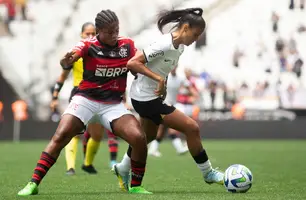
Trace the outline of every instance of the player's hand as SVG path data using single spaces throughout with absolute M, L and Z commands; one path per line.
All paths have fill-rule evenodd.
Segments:
M 162 100 L 165 100 L 167 95 L 167 88 L 165 86 L 165 91 L 163 95 L 161 97 Z
M 166 89 L 165 84 L 165 79 L 161 78 L 160 79 L 158 82 L 158 86 L 155 91 L 154 91 L 157 96 L 162 97 L 165 93 Z
M 51 111 L 54 112 L 55 112 L 56 108 L 57 110 L 58 104 L 58 100 L 52 100 L 50 104 Z
M 132 110 L 132 107 L 127 103 L 124 104 L 125 106 L 128 110 Z
M 70 66 L 72 65 L 74 61 L 74 57 L 72 56 L 74 56 L 76 52 L 75 51 L 71 51 L 71 52 L 66 53 L 66 55 L 62 58 L 60 62 L 61 66 L 66 67 Z

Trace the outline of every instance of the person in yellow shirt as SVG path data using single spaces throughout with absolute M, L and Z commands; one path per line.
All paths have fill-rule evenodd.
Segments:
M 90 123 L 87 127 L 86 131 L 84 133 L 83 148 L 85 157 L 84 158 L 84 162 L 82 166 L 83 170 L 91 174 L 96 174 L 97 172 L 93 165 L 93 161 L 100 144 L 100 142 L 103 136 L 103 132 L 104 128 L 99 124 Z M 81 57 L 72 67 L 64 68 L 53 89 L 52 100 L 50 106 L 52 111 L 54 112 L 58 105 L 58 95 L 61 89 L 71 70 L 73 75 L 73 88 L 69 100 L 70 101 L 73 96 L 78 88 L 78 86 L 83 79 L 83 62 Z M 79 139 L 76 135 L 65 148 L 65 152 L 67 167 L 66 175 L 75 175 L 75 167 L 77 147 Z M 117 153 L 118 149 L 118 145 L 117 138 L 113 134 L 108 132 L 109 139 L 108 141 L 111 159 L 110 166 L 116 164 Z M 90 22 L 82 24 L 81 38 L 85 39 L 89 37 L 95 36 L 96 33 L 94 24 Z
M 17 5 L 20 9 L 21 15 L 23 20 L 28 20 L 27 13 L 27 6 L 28 0 L 15 0 L 15 5 Z

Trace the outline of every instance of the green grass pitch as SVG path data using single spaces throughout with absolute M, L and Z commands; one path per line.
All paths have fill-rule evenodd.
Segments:
M 72 177 L 65 176 L 65 162 L 63 153 L 40 185 L 39 195 L 27 197 L 18 197 L 17 192 L 28 182 L 41 151 L 47 143 L 46 141 L 34 142 L 23 142 L 19 144 L 4 142 L 0 143 L 0 178 L 1 182 L 0 195 L 0 200 L 28 199 L 47 200 L 51 199 L 62 200 L 94 200 L 106 199 L 110 200 L 145 199 L 160 200 L 158 199 L 193 200 L 246 200 L 250 199 L 257 200 L 306 200 L 306 141 L 277 141 L 269 140 L 263 141 L 231 140 L 225 141 L 209 140 L 203 142 L 206 148 L 213 166 L 225 170 L 229 165 L 238 163 L 246 165 L 252 171 L 254 178 L 253 186 L 249 192 L 244 194 L 233 194 L 226 192 L 223 186 L 205 184 L 198 169 L 190 155 L 177 156 L 169 141 L 161 144 L 162 158 L 148 157 L 147 172 L 143 183 L 146 189 L 155 193 L 149 196 L 131 195 L 120 191 L 117 186 L 117 180 L 108 168 L 109 157 L 107 150 L 107 145 L 103 142 L 96 158 L 95 165 L 98 171 L 98 175 L 87 175 L 80 169 L 82 158 L 81 144 L 78 150 L 77 175 Z M 122 142 L 118 152 L 120 160 L 127 146 Z

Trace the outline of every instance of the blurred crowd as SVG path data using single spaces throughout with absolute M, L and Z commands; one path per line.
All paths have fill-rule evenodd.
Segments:
M 234 88 L 234 91 L 229 91 L 224 83 L 217 83 L 221 80 L 212 80 L 208 88 L 212 94 L 212 99 L 214 99 L 215 88 L 218 87 L 224 91 L 224 97 L 225 105 L 234 105 L 225 102 L 233 102 L 233 100 L 237 101 L 246 96 L 254 98 L 260 98 L 266 96 L 274 96 L 281 101 L 281 96 L 285 95 L 289 102 L 293 102 L 296 92 L 301 88 L 305 88 L 305 83 L 301 82 L 302 77 L 306 53 L 298 48 L 304 45 L 294 36 L 297 35 L 306 34 L 306 20 L 296 27 L 294 31 L 291 32 L 291 37 L 282 37 L 280 31 L 280 22 L 282 18 L 279 13 L 273 11 L 271 15 L 271 31 L 275 39 L 275 47 L 274 55 L 267 54 L 267 45 L 262 42 L 256 56 L 259 59 L 267 55 L 271 58 L 275 56 L 277 60 L 279 72 L 273 73 L 274 68 L 270 66 L 263 66 L 266 74 L 280 74 L 277 83 L 272 85 L 268 80 L 263 81 L 263 80 L 257 82 L 255 87 L 251 87 L 246 82 L 242 82 L 238 87 Z M 233 50 L 232 59 L 232 65 L 239 69 L 241 66 L 241 60 L 245 55 L 244 49 L 238 48 L 238 47 Z M 293 12 L 304 12 L 305 0 L 289 0 L 288 9 Z M 297 78 L 298 84 L 294 84 L 294 82 L 287 84 L 285 90 L 281 91 L 282 80 L 280 77 L 285 73 Z
M 223 109 L 230 109 L 238 102 L 247 97 L 258 99 L 272 96 L 281 99 L 282 94 L 280 92 L 281 78 L 276 85 L 269 82 L 269 80 L 260 80 L 253 85 L 245 81 L 239 82 L 233 87 L 232 85 L 228 85 L 226 81 L 205 71 L 196 74 L 187 69 L 189 75 L 186 74 L 186 77 L 194 82 L 200 94 L 200 99 L 196 102 L 201 108 L 214 110 Z M 281 23 L 283 19 L 281 14 L 275 11 L 272 12 L 270 18 L 270 11 L 266 22 L 271 21 L 271 34 L 274 34 L 276 40 L 271 42 L 270 46 L 274 47 L 273 53 L 277 60 L 279 73 L 291 73 L 299 79 L 302 78 L 306 52 L 302 52 L 299 48 L 299 40 L 293 35 L 290 37 L 282 37 L 280 33 L 281 29 Z M 1 26 L 5 34 L 12 36 L 14 36 L 14 32 L 11 28 L 11 24 L 16 20 L 33 21 L 32 17 L 28 15 L 28 0 L 0 0 L 0 7 L 5 8 L 6 12 L 0 12 L 0 37 L 1 35 Z M 241 60 L 248 54 L 245 49 L 237 47 L 233 49 L 233 51 L 229 53 L 231 59 L 228 64 L 232 64 L 237 69 L 243 68 Z M 305 0 L 288 0 L 288 12 L 304 12 Z M 294 96 L 298 89 L 295 84 L 288 84 L 285 89 L 285 95 L 288 100 L 292 102 L 294 101 Z M 195 48 L 198 49 L 205 48 L 205 46 L 209 46 L 209 36 L 206 35 L 207 31 L 205 31 L 196 43 Z M 258 51 L 256 52 L 258 60 L 267 55 L 267 46 L 269 45 L 262 42 Z M 295 34 L 306 34 L 306 21 L 295 28 Z M 262 66 L 267 74 L 272 74 L 273 68 L 269 66 Z
M 287 38 L 283 38 L 279 37 L 276 41 L 275 45 L 275 49 L 279 60 L 280 68 L 281 71 L 286 71 L 293 72 L 299 78 L 301 77 L 302 67 L 304 63 L 303 59 L 301 57 L 300 52 L 297 48 L 297 41 L 293 38 L 295 37 Z M 277 33 L 279 24 L 280 16 L 275 12 L 273 12 L 271 17 L 272 23 L 272 28 L 273 32 Z M 290 10 L 294 10 L 296 8 L 296 4 L 299 3 L 299 8 L 304 11 L 305 1 L 306 0 L 290 0 L 289 7 Z M 306 31 L 306 28 L 304 24 L 300 24 L 302 25 L 298 26 L 296 31 L 297 33 L 301 33 Z
M 200 74 L 196 74 L 191 72 L 192 74 L 188 76 L 188 79 L 192 81 L 196 87 L 196 88 L 199 93 L 199 98 L 194 104 L 198 106 L 202 110 L 208 110 L 212 111 L 223 110 L 230 110 L 236 105 L 241 103 L 248 109 L 265 109 L 270 110 L 282 108 L 299 108 L 293 103 L 295 100 L 296 92 L 299 90 L 291 84 L 284 90 L 282 90 L 280 84 L 275 85 L 271 85 L 268 81 L 261 82 L 257 82 L 255 87 L 250 87 L 245 81 L 239 86 L 235 88 L 228 87 L 225 82 L 219 79 L 215 79 L 205 72 Z M 300 108 L 305 109 L 303 102 Z M 299 95 L 299 101 L 303 101 Z
M 298 78 L 301 76 L 302 66 L 304 65 L 304 61 L 301 57 L 299 49 L 297 47 L 297 42 L 293 36 L 290 38 L 283 38 L 279 36 L 275 43 L 275 49 L 279 62 L 279 67 L 281 72 L 287 71 L 292 72 L 296 74 Z M 279 29 L 279 22 L 281 18 L 278 13 L 274 11 L 271 17 L 272 27 L 272 31 L 278 35 Z M 240 58 L 242 58 L 244 54 L 243 50 L 236 48 L 233 53 L 233 64 L 235 67 L 239 67 Z M 302 24 L 298 26 L 295 32 L 300 33 L 306 32 L 306 25 Z M 258 57 L 261 57 L 264 52 L 265 54 L 266 48 L 265 44 L 262 44 L 261 50 L 258 53 Z M 290 0 L 289 9 L 293 10 L 295 8 L 295 4 L 294 0 Z M 301 0 L 300 3 L 300 9 L 303 10 L 305 1 Z M 267 72 L 271 71 L 267 68 Z
M 289 9 L 294 10 L 298 1 L 299 1 L 299 8 L 302 10 L 304 10 L 305 2 L 305 0 L 290 0 Z
M 23 20 L 32 20 L 28 17 L 27 10 L 27 0 L 0 0 L 0 5 L 4 5 L 4 6 L 6 9 L 6 15 L 4 16 L 0 16 L 0 27 L 3 23 L 5 33 L 3 34 L 7 34 L 11 36 L 14 36 L 14 33 L 12 32 L 10 27 L 12 22 L 18 18 L 20 15 L 20 19 Z

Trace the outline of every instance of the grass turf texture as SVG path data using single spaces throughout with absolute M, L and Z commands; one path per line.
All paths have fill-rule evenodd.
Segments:
M 190 155 L 177 156 L 169 141 L 161 144 L 162 158 L 149 157 L 144 182 L 145 188 L 155 193 L 149 196 L 137 195 L 131 195 L 120 191 L 117 186 L 117 181 L 114 175 L 109 171 L 109 156 L 107 152 L 107 145 L 103 142 L 96 158 L 95 165 L 98 171 L 98 175 L 88 175 L 80 169 L 82 158 L 81 144 L 79 144 L 76 176 L 65 176 L 66 167 L 63 152 L 40 186 L 39 195 L 27 197 L 18 197 L 17 192 L 24 187 L 29 180 L 41 152 L 47 143 L 46 141 L 34 142 L 24 142 L 17 144 L 0 142 L 0 176 L 1 180 L 0 195 L 0 200 L 27 199 L 34 199 L 45 200 L 54 199 L 58 200 L 99 199 L 152 199 L 156 200 L 160 199 L 219 200 L 243 200 L 252 199 L 256 200 L 277 199 L 291 200 L 306 199 L 306 155 L 306 141 L 274 141 L 270 140 L 262 141 L 213 141 L 209 140 L 204 143 L 214 167 L 219 167 L 224 171 L 230 164 L 244 164 L 252 171 L 254 178 L 253 186 L 247 194 L 233 194 L 226 192 L 223 186 L 205 184 L 198 169 Z M 119 151 L 119 159 L 121 159 L 127 145 L 122 142 Z

